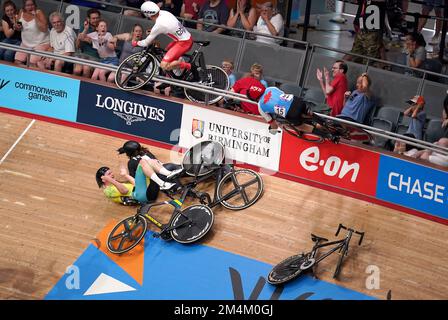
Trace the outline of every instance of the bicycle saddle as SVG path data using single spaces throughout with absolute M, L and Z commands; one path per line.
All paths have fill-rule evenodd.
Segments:
M 205 47 L 209 45 L 210 43 L 210 41 L 194 41 L 194 43 L 196 43 L 201 46 Z
M 323 241 L 326 242 L 328 241 L 328 239 L 314 235 L 315 234 L 311 234 L 311 238 L 313 242 Z

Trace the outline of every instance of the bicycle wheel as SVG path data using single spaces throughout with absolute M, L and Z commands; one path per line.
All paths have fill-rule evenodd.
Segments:
M 149 54 L 143 55 L 143 58 L 141 53 L 135 53 L 125 59 L 119 66 L 115 75 L 115 82 L 117 86 L 121 89 L 126 91 L 130 91 L 138 89 L 142 87 L 148 83 L 152 78 L 155 74 L 159 67 L 157 59 L 153 55 Z
M 229 90 L 230 83 L 227 75 L 225 71 L 220 68 L 215 66 L 207 65 L 205 73 L 206 78 L 197 83 L 213 88 L 225 90 Z M 196 90 L 184 88 L 184 92 L 186 96 L 190 101 L 198 103 L 204 104 L 206 99 L 206 93 L 201 92 Z M 211 104 L 215 103 L 222 99 L 222 96 L 209 94 L 208 97 L 208 103 Z
M 207 205 L 192 205 L 177 213 L 171 222 L 170 227 L 175 228 L 170 231 L 173 239 L 180 243 L 191 243 L 197 241 L 206 235 L 213 225 L 214 219 L 213 211 Z
M 306 133 L 299 130 L 294 126 L 289 124 L 285 124 L 284 126 L 283 124 L 283 130 L 287 132 L 289 134 L 297 138 L 310 142 L 318 143 L 322 143 L 325 139 L 321 136 L 316 134 L 310 133 Z
M 252 170 L 246 169 L 242 169 L 229 172 L 219 181 L 217 188 L 217 196 L 221 204 L 226 208 L 232 210 L 240 210 L 245 209 L 254 204 L 259 199 L 263 192 L 264 188 L 263 180 L 260 175 Z
M 127 252 L 135 247 L 144 237 L 146 233 L 147 229 L 147 222 L 145 218 L 139 215 L 126 218 L 121 221 L 113 228 L 108 237 L 107 246 L 110 252 L 117 254 L 121 254 Z
M 303 271 L 300 267 L 306 260 L 306 256 L 301 254 L 299 255 L 290 256 L 273 267 L 268 275 L 267 282 L 274 285 L 282 284 L 292 280 L 299 276 Z

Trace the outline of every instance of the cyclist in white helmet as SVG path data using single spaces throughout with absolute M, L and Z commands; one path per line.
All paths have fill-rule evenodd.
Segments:
M 141 6 L 141 11 L 146 17 L 155 22 L 150 33 L 146 39 L 139 41 L 133 41 L 131 45 L 144 47 L 149 46 L 159 34 L 165 34 L 174 40 L 166 48 L 166 52 L 160 66 L 165 70 L 170 70 L 177 68 L 191 70 L 191 64 L 183 61 L 179 61 L 180 57 L 191 49 L 193 42 L 192 36 L 188 31 L 174 15 L 167 11 L 161 10 L 157 4 L 151 1 L 146 1 Z

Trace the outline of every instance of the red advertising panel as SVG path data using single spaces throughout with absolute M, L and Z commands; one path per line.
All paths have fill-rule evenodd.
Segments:
M 366 195 L 375 196 L 376 192 L 376 187 L 379 165 L 380 154 L 348 145 L 340 144 L 335 144 L 331 142 L 317 143 L 312 143 L 301 140 L 284 132 L 282 143 L 280 162 L 280 172 L 294 175 L 298 177 L 303 178 L 352 191 Z

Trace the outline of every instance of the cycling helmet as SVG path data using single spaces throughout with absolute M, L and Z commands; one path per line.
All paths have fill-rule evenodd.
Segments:
M 136 155 L 136 153 L 140 151 L 142 148 L 140 144 L 136 141 L 128 141 L 124 143 L 123 147 L 122 147 L 117 150 L 119 153 L 120 154 L 127 153 L 125 154 L 129 157 L 132 157 Z
M 254 85 L 250 86 L 249 90 L 247 90 L 246 94 L 249 99 L 253 101 L 258 101 L 265 91 L 265 87 L 264 86 L 260 84 L 260 86 L 256 85 Z
M 160 10 L 159 6 L 155 3 L 151 1 L 145 1 L 141 6 L 141 11 L 147 18 L 151 18 L 150 17 L 157 14 Z
M 102 167 L 98 169 L 96 173 L 96 181 L 100 189 L 102 187 L 104 183 L 103 182 L 101 178 L 101 177 L 105 175 L 105 173 L 111 168 L 107 167 Z

